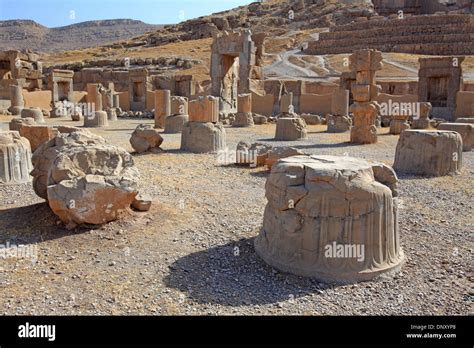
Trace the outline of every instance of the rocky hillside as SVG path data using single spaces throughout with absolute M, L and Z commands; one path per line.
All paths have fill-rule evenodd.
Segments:
M 211 37 L 213 33 L 220 31 L 244 28 L 248 28 L 255 32 L 263 32 L 279 34 L 292 30 L 327 27 L 334 25 L 351 23 L 356 17 L 375 15 L 372 2 L 368 0 L 269 0 L 264 2 L 256 2 L 230 10 L 189 20 L 175 25 L 166 25 L 161 29 L 140 38 L 143 44 L 154 45 L 160 45 L 174 42 L 201 39 Z
M 51 52 L 69 50 L 91 47 L 129 39 L 160 28 L 162 26 L 156 25 L 151 25 L 140 21 L 128 19 L 118 19 L 114 20 L 101 20 L 84 22 L 62 27 L 52 28 L 45 27 L 31 20 L 16 20 L 0 21 L 0 46 L 2 50 L 13 49 L 29 49 L 40 52 Z

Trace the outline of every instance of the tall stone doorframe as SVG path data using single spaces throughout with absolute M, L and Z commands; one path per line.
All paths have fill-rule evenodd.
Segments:
M 250 93 L 250 79 L 260 79 L 262 75 L 260 64 L 262 60 L 257 57 L 258 54 L 263 54 L 263 49 L 259 49 L 256 45 L 254 41 L 250 30 L 236 32 L 224 32 L 214 36 L 214 41 L 211 47 L 212 52 L 210 73 L 212 82 L 212 95 L 220 98 L 220 103 L 219 107 L 220 111 L 227 113 L 237 111 L 237 99 L 239 94 L 245 94 Z M 263 45 L 263 41 L 258 38 L 259 45 Z
M 147 91 L 151 89 L 151 86 L 149 80 L 148 69 L 137 69 L 135 70 L 129 70 L 129 85 L 130 107 L 130 111 L 145 111 L 146 107 L 147 95 Z
M 456 95 L 461 89 L 463 85 L 461 64 L 465 57 L 434 57 L 432 58 L 419 58 L 420 67 L 419 71 L 418 96 L 420 102 L 430 102 L 433 108 L 431 113 L 434 117 L 441 118 L 448 120 L 453 120 L 456 107 Z
M 49 77 L 49 87 L 52 92 L 52 98 L 53 106 L 56 102 L 65 101 L 73 102 L 73 80 L 74 72 L 70 70 L 65 70 L 53 69 Z

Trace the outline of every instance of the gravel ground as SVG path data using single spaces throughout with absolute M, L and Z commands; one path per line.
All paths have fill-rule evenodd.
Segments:
M 253 169 L 221 164 L 215 155 L 192 154 L 179 151 L 180 136 L 164 134 L 163 153 L 135 155 L 136 164 L 141 173 L 141 191 L 150 194 L 155 202 L 148 213 L 130 212 L 125 219 L 102 226 L 87 226 L 68 231 L 51 212 L 46 203 L 35 195 L 30 184 L 0 186 L 0 243 L 24 244 L 37 249 L 37 260 L 10 258 L 0 260 L 0 311 L 5 314 L 60 315 L 73 314 L 140 314 L 173 315 L 239 314 L 250 315 L 464 315 L 472 313 L 472 257 L 474 152 L 463 153 L 464 169 L 462 175 L 436 178 L 400 177 L 400 195 L 402 202 L 400 218 L 401 240 L 406 256 L 406 261 L 400 274 L 393 278 L 342 286 L 337 286 L 282 273 L 266 265 L 254 252 L 253 241 L 261 225 L 265 203 L 264 184 L 268 173 L 262 168 Z M 322 126 L 309 126 L 309 140 L 287 143 L 273 141 L 274 124 L 247 129 L 227 128 L 228 144 L 231 154 L 239 140 L 261 141 L 273 144 L 290 145 L 312 154 L 349 155 L 392 164 L 398 137 L 386 134 L 387 130 L 382 128 L 378 145 L 355 146 L 348 143 L 349 134 L 327 134 Z M 153 122 L 130 119 L 113 122 L 109 128 L 93 131 L 109 139 L 110 143 L 132 150 L 128 140 L 136 124 Z M 0 116 L 0 127 L 6 129 L 10 117 Z M 79 125 L 71 121 L 46 120 L 50 123 Z

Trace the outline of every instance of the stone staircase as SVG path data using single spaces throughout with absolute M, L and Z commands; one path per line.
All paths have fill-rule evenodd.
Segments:
M 474 55 L 474 15 L 468 14 L 437 14 L 435 15 L 408 16 L 402 19 L 391 19 L 378 16 L 345 25 L 332 27 L 329 32 L 321 33 L 318 41 L 309 42 L 308 47 L 304 52 L 314 55 L 351 53 L 355 50 L 369 48 L 387 52 L 434 55 Z

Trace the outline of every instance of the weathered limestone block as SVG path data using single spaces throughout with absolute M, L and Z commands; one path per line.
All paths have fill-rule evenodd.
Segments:
M 70 228 L 81 224 L 103 224 L 119 218 L 122 212 L 128 209 L 138 193 L 137 189 L 139 177 L 139 173 L 134 164 L 132 156 L 121 148 L 111 145 L 94 145 L 81 143 L 73 146 L 69 144 L 60 148 L 58 153 L 49 170 L 47 191 L 48 203 L 53 212 Z
M 290 117 L 282 117 L 277 119 L 275 139 L 285 141 L 293 141 L 303 139 L 307 137 L 306 123 L 305 123 L 304 119 L 297 117 L 294 118 Z
M 328 128 L 327 129 L 328 133 L 342 133 L 350 130 L 351 128 L 352 122 L 351 118 L 347 116 L 335 115 L 327 115 L 326 118 Z
M 20 134 L 16 131 L 0 131 L 0 183 L 5 184 L 11 184 L 24 183 L 30 180 L 29 174 L 32 168 L 31 159 L 31 150 L 29 142 L 26 138 L 20 136 Z
M 42 110 L 38 108 L 24 108 L 21 112 L 21 118 L 32 118 L 34 119 L 36 123 L 43 123 L 45 122 Z
M 36 124 L 35 120 L 32 118 L 15 118 L 11 120 L 9 124 L 9 130 L 12 131 L 17 131 L 19 132 L 22 126 L 25 125 L 32 125 Z
M 144 194 L 138 194 L 134 199 L 132 203 L 132 207 L 138 211 L 143 211 L 141 212 L 147 211 L 151 208 L 152 200 L 148 195 Z
M 302 118 L 304 119 L 307 125 L 320 125 L 322 124 L 322 120 L 321 116 L 313 114 L 302 114 L 301 117 Z
M 31 174 L 33 177 L 33 188 L 36 194 L 43 199 L 47 199 L 48 173 L 52 164 L 60 150 L 64 146 L 74 146 L 82 144 L 97 145 L 106 144 L 105 139 L 92 133 L 86 129 L 82 129 L 79 133 L 74 128 L 68 129 L 60 127 L 58 132 L 63 133 L 60 137 L 55 137 L 43 143 L 32 156 L 32 163 L 34 168 Z
M 474 124 L 464 123 L 442 123 L 438 126 L 438 130 L 443 130 L 454 131 L 460 134 L 462 138 L 463 146 L 463 151 L 471 151 L 474 147 Z
M 155 90 L 155 128 L 164 128 L 166 118 L 171 115 L 171 90 Z
M 84 127 L 106 127 L 109 125 L 108 122 L 108 117 L 107 112 L 103 111 L 95 111 L 92 115 L 92 116 L 93 117 L 89 116 L 84 117 Z
M 202 123 L 212 122 L 214 123 L 219 121 L 219 98 L 210 96 L 204 97 L 201 96 L 197 99 L 189 102 L 188 106 L 189 108 L 189 121 L 192 122 L 204 122 Z
M 137 153 L 141 153 L 153 150 L 159 148 L 163 141 L 163 139 L 157 130 L 156 130 L 150 125 L 141 124 L 137 126 L 130 139 L 130 142 L 133 148 Z
M 239 112 L 235 114 L 235 118 L 233 122 L 232 123 L 232 127 L 252 127 L 254 126 L 254 122 L 252 113 L 248 112 Z
M 118 120 L 117 113 L 116 109 L 114 108 L 108 108 L 106 112 L 107 112 L 108 121 L 116 121 Z
M 339 88 L 334 91 L 332 95 L 331 102 L 331 114 L 335 115 L 346 116 L 348 115 L 349 109 L 349 90 Z
M 286 94 L 281 96 L 280 103 L 280 113 L 285 114 L 293 114 L 294 112 L 293 99 L 293 94 L 294 93 L 290 92 Z
M 456 119 L 455 123 L 467 123 L 474 124 L 474 117 L 472 118 L 460 118 Z
M 401 135 L 397 145 L 394 165 L 394 169 L 398 172 L 410 174 L 432 176 L 440 176 L 459 173 L 462 167 L 462 138 L 458 133 L 450 131 L 412 130 L 405 130 Z
M 238 112 L 241 113 L 251 113 L 252 111 L 252 95 L 250 94 L 239 94 L 238 97 Z
M 178 114 L 167 117 L 165 121 L 165 128 L 164 132 L 167 133 L 181 133 L 185 123 L 189 121 L 189 116 L 187 115 Z
M 187 122 L 182 129 L 181 144 L 181 150 L 199 153 L 216 153 L 217 151 L 225 149 L 226 145 L 226 134 L 223 125 L 219 123 L 215 124 L 210 122 L 206 123 L 200 122 Z
M 31 150 L 34 152 L 41 144 L 55 137 L 57 133 L 52 127 L 44 125 L 29 125 L 23 124 L 20 128 L 19 132 L 21 136 L 27 138 L 29 141 L 31 146 Z
M 429 116 L 432 109 L 431 103 L 425 102 L 421 102 L 420 105 L 420 114 L 418 118 L 414 119 L 413 119 L 412 123 L 413 129 L 429 129 L 430 127 L 430 123 Z
M 273 146 L 261 143 L 255 143 L 251 144 L 244 141 L 240 141 L 237 146 L 236 153 L 236 164 L 242 164 L 249 165 L 252 167 L 256 167 L 265 166 L 266 162 L 268 158 L 269 150 L 270 152 Z
M 401 134 L 404 130 L 409 129 L 410 129 L 410 125 L 408 122 L 408 116 L 393 116 L 390 125 L 390 134 L 392 134 L 396 135 Z
M 172 96 L 171 99 L 171 115 L 188 115 L 188 98 L 179 96 Z
M 268 118 L 266 116 L 257 114 L 253 114 L 253 120 L 254 124 L 258 125 L 267 124 L 268 122 Z
M 280 160 L 274 165 L 266 183 L 266 195 L 268 202 L 265 209 L 263 227 L 255 242 L 255 249 L 258 255 L 270 265 L 282 271 L 331 282 L 348 283 L 373 279 L 385 273 L 391 274 L 400 270 L 404 257 L 400 244 L 398 225 L 397 200 L 390 186 L 396 187 L 396 175 L 390 167 L 370 163 L 364 160 L 348 157 L 324 156 L 296 156 Z
M 284 146 L 282 147 L 274 147 L 269 151 L 268 156 L 265 163 L 270 170 L 272 167 L 278 160 L 289 157 L 294 156 L 304 155 L 304 153 L 296 148 Z
M 11 105 L 10 109 L 9 109 L 13 116 L 14 115 L 20 115 L 22 110 L 24 107 L 24 101 L 21 87 L 17 85 L 10 85 L 10 93 Z

